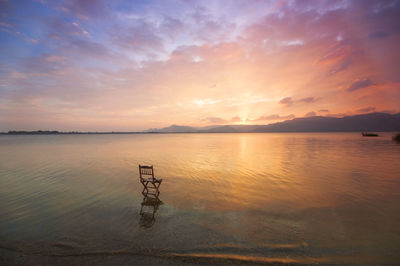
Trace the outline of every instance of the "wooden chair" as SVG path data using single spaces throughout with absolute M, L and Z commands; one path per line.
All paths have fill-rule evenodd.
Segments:
M 139 165 L 140 181 L 142 184 L 144 188 L 142 192 L 142 193 L 145 197 L 149 195 L 152 195 L 157 198 L 160 193 L 159 188 L 162 182 L 162 179 L 158 179 L 154 177 L 154 173 L 153 166 L 151 166 Z

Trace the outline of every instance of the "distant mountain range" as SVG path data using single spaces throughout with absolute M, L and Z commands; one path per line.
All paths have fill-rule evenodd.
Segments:
M 159 129 L 155 128 L 140 132 L 82 132 L 74 131 L 66 132 L 51 130 L 23 131 L 16 131 L 0 132 L 0 135 L 37 135 L 70 134 L 132 134 L 155 133 L 234 133 L 257 132 L 385 132 L 400 132 L 400 113 L 396 114 L 380 113 L 371 113 L 362 115 L 346 116 L 341 118 L 317 116 L 302 118 L 297 118 L 267 125 L 217 125 L 202 127 L 196 127 L 173 125 Z
M 159 129 L 151 129 L 144 131 L 148 133 L 223 133 L 258 132 L 353 132 L 367 132 L 400 131 L 400 113 L 396 114 L 380 113 L 370 113 L 361 115 L 347 116 L 341 118 L 317 116 L 302 118 L 297 118 L 267 125 L 219 125 L 203 127 L 196 127 L 172 125 L 171 126 Z

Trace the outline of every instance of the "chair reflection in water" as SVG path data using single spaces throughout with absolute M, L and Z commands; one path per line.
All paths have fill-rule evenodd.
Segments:
M 141 204 L 140 215 L 141 217 L 139 222 L 140 226 L 145 227 L 143 228 L 148 228 L 152 227 L 155 222 L 155 214 L 157 211 L 160 204 L 163 204 L 159 198 L 159 188 L 162 182 L 162 179 L 158 179 L 154 177 L 154 171 L 153 166 L 149 166 L 139 165 L 140 181 L 143 185 L 143 189 L 142 193 L 144 197 Z
M 141 217 L 139 221 L 139 225 L 144 228 L 148 228 L 152 227 L 155 222 L 155 215 L 160 205 L 162 204 L 161 200 L 157 197 L 147 196 L 145 196 L 141 204 L 140 215 Z

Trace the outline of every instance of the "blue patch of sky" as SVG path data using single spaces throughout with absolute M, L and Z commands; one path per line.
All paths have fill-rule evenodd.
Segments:
M 8 62 L 19 59 L 24 57 L 37 55 L 48 51 L 48 48 L 43 45 L 42 41 L 47 34 L 45 23 L 43 18 L 54 13 L 52 9 L 38 2 L 20 1 L 11 2 L 11 6 L 3 17 L 2 22 L 11 25 L 0 32 L 0 39 L 2 50 L 0 57 L 3 62 L 3 60 Z

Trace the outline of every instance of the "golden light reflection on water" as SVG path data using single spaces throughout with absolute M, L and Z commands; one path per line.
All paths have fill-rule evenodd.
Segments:
M 162 175 L 167 177 L 166 182 L 173 182 L 175 186 L 169 186 L 164 189 L 178 199 L 176 203 L 183 207 L 200 201 L 202 206 L 207 209 L 224 210 L 246 208 L 250 206 L 257 207 L 267 204 L 291 205 L 296 208 L 304 208 L 330 206 L 341 203 L 328 188 L 333 183 L 339 186 L 331 188 L 342 191 L 359 192 L 358 183 L 345 178 L 348 176 L 347 168 L 357 168 L 361 175 L 364 170 L 364 165 L 368 166 L 370 158 L 365 161 L 362 154 L 354 166 L 354 158 L 345 156 L 335 147 L 328 147 L 322 138 L 320 144 L 316 138 L 314 146 L 308 146 L 303 139 L 270 137 L 265 139 L 263 135 L 249 135 L 243 134 L 238 136 L 225 136 L 226 140 L 220 140 L 218 135 L 204 136 L 210 141 L 205 148 L 202 143 L 194 141 L 188 144 L 190 150 L 183 147 L 177 147 L 175 143 L 169 143 L 160 149 L 169 159 L 173 160 L 168 154 L 181 153 L 176 156 L 176 162 L 160 166 Z M 162 164 L 165 159 L 162 154 L 158 157 L 148 161 L 154 164 L 159 160 Z M 180 195 L 186 199 L 181 201 Z
M 392 262 L 400 259 L 395 252 L 400 243 L 399 230 L 400 213 L 399 146 L 390 140 L 390 133 L 375 139 L 363 138 L 354 133 L 287 134 L 186 134 L 140 135 L 16 136 L 0 138 L 0 203 L 0 239 L 5 243 L 26 242 L 57 243 L 61 240 L 75 247 L 86 247 L 87 251 L 110 249 L 127 245 L 170 250 L 175 254 L 205 254 L 209 256 L 238 253 L 236 260 L 251 260 L 250 255 L 268 261 L 272 258 L 295 260 L 301 256 L 323 261 L 334 258 L 343 262 L 360 263 L 370 260 Z M 139 163 L 154 165 L 156 176 L 163 178 L 160 197 L 163 203 L 153 215 L 145 233 L 140 226 L 142 199 L 137 167 Z

